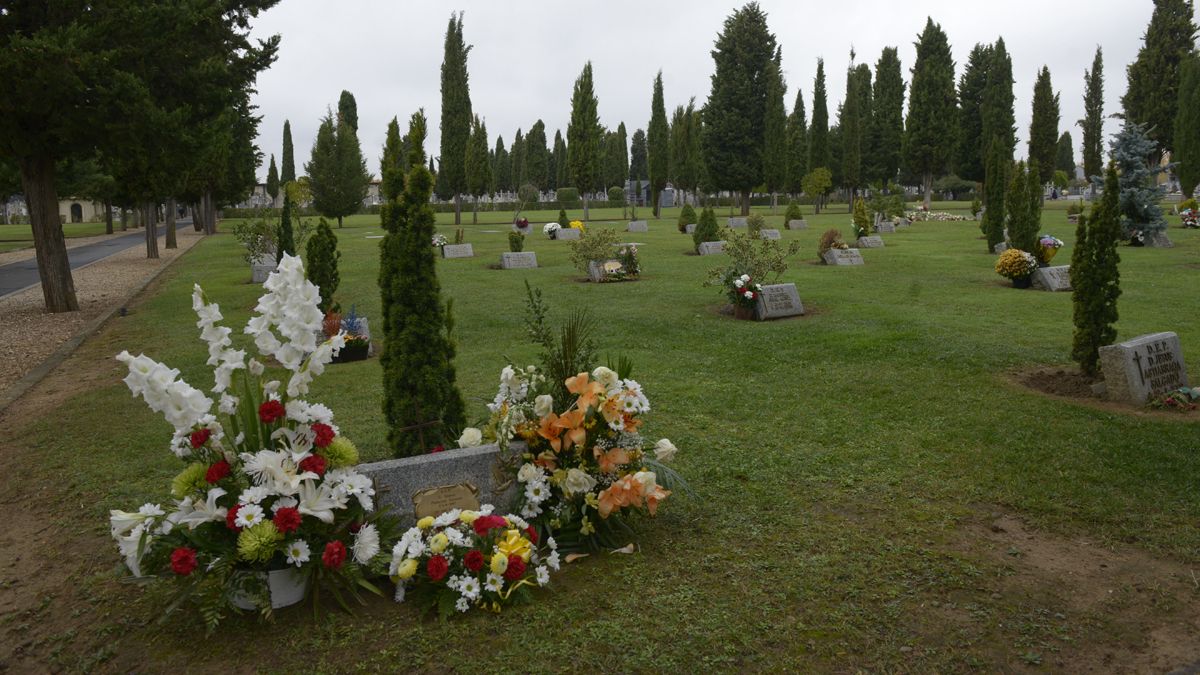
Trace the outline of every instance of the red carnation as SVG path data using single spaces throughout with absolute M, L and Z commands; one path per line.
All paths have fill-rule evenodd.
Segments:
M 293 507 L 284 507 L 279 509 L 274 513 L 273 522 L 277 530 L 282 533 L 286 534 L 297 530 L 301 523 L 302 517 L 298 510 Z
M 444 451 L 445 449 L 443 445 L 438 445 L 433 447 L 430 451 L 431 455 L 433 453 L 439 453 Z
M 327 544 L 322 555 L 322 562 L 326 568 L 339 569 L 344 563 L 346 556 L 346 546 L 340 541 L 335 540 Z
M 526 564 L 520 555 L 509 555 L 507 568 L 504 574 L 504 578 L 510 581 L 516 581 L 521 579 L 524 575 L 526 571 Z
M 206 474 L 206 481 L 209 483 L 215 483 L 231 475 L 231 466 L 226 460 L 222 459 L 208 466 Z
M 502 528 L 507 527 L 507 523 L 503 517 L 494 515 L 479 516 L 473 523 L 473 527 L 477 535 L 481 537 L 486 536 L 489 530 L 496 528 Z
M 538 545 L 539 538 L 537 532 L 533 526 L 527 526 L 526 531 L 528 538 L 534 545 Z
M 284 417 L 286 413 L 284 406 L 280 401 L 274 400 L 269 400 L 260 405 L 258 413 L 260 419 L 263 423 L 270 424 Z
M 479 571 L 482 567 L 484 563 L 484 557 L 481 551 L 474 549 L 466 554 L 463 559 L 464 565 L 470 572 L 474 573 Z
M 325 458 L 319 455 L 314 454 L 307 457 L 299 463 L 299 467 L 302 472 L 306 472 L 310 471 L 322 477 L 326 471 L 326 462 Z
M 204 445 L 209 439 L 211 437 L 212 431 L 207 428 L 202 428 L 192 432 L 190 435 L 190 444 L 193 449 L 197 449 Z
M 240 504 L 236 504 L 227 510 L 226 522 L 227 526 L 230 530 L 238 531 L 242 529 L 235 524 L 236 517 L 241 506 Z
M 439 582 L 445 578 L 449 569 L 449 564 L 446 558 L 440 555 L 435 555 L 427 561 L 426 571 L 432 581 Z
M 335 434 L 331 426 L 321 423 L 315 423 L 310 427 L 314 434 L 314 445 L 319 448 L 323 448 L 329 446 L 335 436 Z
M 178 547 L 171 553 L 171 568 L 174 573 L 181 576 L 186 576 L 191 574 L 197 566 L 196 553 L 194 549 L 187 547 Z

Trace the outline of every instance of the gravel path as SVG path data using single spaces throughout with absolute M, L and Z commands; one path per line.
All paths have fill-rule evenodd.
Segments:
M 178 231 L 178 248 L 169 250 L 160 244 L 160 258 L 156 260 L 146 259 L 144 247 L 135 246 L 74 271 L 73 275 L 80 312 L 49 314 L 44 312 L 44 303 L 40 286 L 36 286 L 0 299 L 0 315 L 5 319 L 0 324 L 0 390 L 6 389 L 36 367 L 60 346 L 92 321 L 114 306 L 125 301 L 128 295 L 143 282 L 196 244 L 204 235 L 187 228 Z

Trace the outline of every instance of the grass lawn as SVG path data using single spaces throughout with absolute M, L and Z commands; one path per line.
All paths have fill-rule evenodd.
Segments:
M 33 247 L 33 242 L 31 224 L 0 224 L 0 253 Z M 106 226 L 102 220 L 101 222 L 67 223 L 63 225 L 64 234 L 66 238 L 86 237 L 104 234 Z M 115 223 L 115 227 L 119 229 L 119 223 Z
M 681 449 L 675 465 L 689 480 L 698 498 L 668 500 L 657 519 L 644 523 L 637 555 L 597 555 L 568 566 L 535 601 L 497 616 L 477 612 L 446 624 L 419 619 L 411 607 L 374 599 L 357 615 L 283 611 L 273 625 L 234 618 L 206 642 L 198 620 L 186 612 L 156 624 L 166 589 L 123 586 L 114 571 L 120 559 L 107 533 L 107 511 L 164 499 L 181 464 L 166 449 L 170 428 L 125 389 L 113 355 L 124 348 L 163 360 L 199 388 L 211 387 L 188 298 L 198 281 L 234 327 L 243 325 L 259 293 L 231 235 L 207 238 L 186 255 L 151 296 L 86 343 L 70 362 L 85 374 L 39 417 L 7 421 L 5 498 L 39 526 L 36 579 L 0 578 L 23 599 L 0 622 L 13 666 L 158 670 L 461 670 L 497 672 L 726 670 L 923 671 L 1139 668 L 1151 662 L 1121 660 L 1154 650 L 1160 625 L 1195 646 L 1200 587 L 1180 575 L 1200 555 L 1199 414 L 1172 416 L 1085 406 L 1037 394 L 1010 383 L 1009 374 L 1038 365 L 1070 365 L 1071 294 L 1013 290 L 994 271 L 976 222 L 920 223 L 885 237 L 887 248 L 863 250 L 864 267 L 833 268 L 815 264 L 818 237 L 829 226 L 851 231 L 844 205 L 809 219 L 810 230 L 782 233 L 804 247 L 782 280 L 796 283 L 809 316 L 767 323 L 739 322 L 718 313 L 724 298 L 700 282 L 723 258 L 690 256 L 690 238 L 675 231 L 675 209 L 626 241 L 640 241 L 644 277 L 635 283 L 591 285 L 567 261 L 570 244 L 542 238 L 539 226 L 558 214 L 527 213 L 535 229 L 525 248 L 537 252 L 538 270 L 489 270 L 507 248 L 507 225 L 463 225 L 476 258 L 438 261 L 443 295 L 455 299 L 458 379 L 473 418 L 483 419 L 503 365 L 537 360 L 523 327 L 525 280 L 542 289 L 556 319 L 585 306 L 596 316 L 602 356 L 629 355 L 653 408 L 647 416 L 647 438 L 669 437 Z M 1200 267 L 1200 232 L 1180 230 L 1172 217 L 1173 250 L 1122 248 L 1119 339 L 1157 331 L 1178 331 L 1195 380 L 1200 354 L 1196 269 Z M 385 458 L 379 360 L 330 367 L 309 398 L 328 404 L 369 461 Z M 342 253 L 340 303 L 378 320 L 378 218 L 361 215 L 336 231 Z M 1047 205 L 1043 230 L 1067 241 L 1056 262 L 1068 263 L 1074 235 L 1059 202 Z M 1129 573 L 1093 581 L 1095 557 L 1125 561 Z M 442 232 L 452 237 L 452 215 L 441 214 Z M 782 205 L 768 226 L 782 228 Z M 596 210 L 593 220 L 622 214 Z M 495 224 L 508 216 L 480 214 Z

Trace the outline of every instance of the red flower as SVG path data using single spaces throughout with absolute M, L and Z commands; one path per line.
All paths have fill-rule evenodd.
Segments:
M 533 526 L 527 526 L 526 531 L 528 538 L 534 545 L 538 545 L 539 538 L 537 532 Z
M 464 556 L 463 562 L 466 568 L 473 573 L 478 572 L 482 567 L 484 563 L 484 557 L 481 551 L 473 549 Z
M 314 434 L 314 445 L 319 448 L 327 447 L 332 441 L 335 435 L 331 426 L 321 423 L 315 423 L 310 427 Z
M 301 523 L 302 517 L 298 510 L 293 507 L 284 507 L 277 510 L 273 518 L 273 522 L 277 530 L 282 533 L 286 534 L 297 530 Z
M 263 423 L 270 424 L 284 417 L 286 413 L 284 406 L 280 401 L 274 400 L 269 400 L 260 405 L 258 413 L 260 419 Z
M 502 528 L 507 527 L 507 523 L 503 517 L 494 515 L 488 515 L 484 516 L 479 516 L 473 523 L 473 527 L 477 535 L 481 537 L 486 536 L 489 530 L 496 528 Z
M 212 431 L 206 428 L 202 428 L 192 432 L 190 435 L 190 444 L 193 449 L 197 449 L 204 445 L 209 439 L 211 437 Z
M 319 455 L 313 454 L 303 460 L 299 463 L 299 467 L 302 472 L 310 471 L 322 477 L 326 471 L 326 462 L 325 458 Z
M 235 524 L 236 518 L 241 505 L 240 504 L 236 504 L 227 510 L 226 522 L 227 526 L 230 530 L 238 531 L 242 529 Z
M 361 530 L 363 523 L 359 521 L 354 521 L 349 524 L 348 528 L 351 533 L 357 534 Z
M 516 581 L 521 579 L 524 575 L 526 571 L 526 565 L 521 556 L 513 554 L 509 556 L 507 569 L 504 574 L 504 578 L 510 581 Z
M 322 562 L 326 568 L 339 569 L 343 564 L 346 557 L 346 546 L 340 541 L 335 540 L 326 544 L 322 557 Z
M 222 459 L 208 466 L 206 474 L 206 481 L 209 483 L 215 483 L 227 477 L 231 474 L 231 466 L 226 460 Z
M 443 452 L 445 449 L 443 445 L 438 445 L 433 447 L 430 451 L 431 454 L 436 453 Z
M 186 576 L 191 574 L 197 566 L 196 553 L 194 549 L 187 547 L 178 547 L 171 553 L 171 568 L 174 573 L 181 576 Z
M 446 558 L 440 555 L 435 555 L 427 561 L 426 571 L 432 581 L 439 582 L 445 578 L 449 569 L 449 564 Z

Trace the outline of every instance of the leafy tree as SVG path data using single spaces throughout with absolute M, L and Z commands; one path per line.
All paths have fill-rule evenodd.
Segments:
M 817 167 L 809 172 L 802 181 L 804 193 L 812 198 L 814 202 L 814 212 L 819 213 L 823 203 L 824 197 L 832 186 L 832 176 L 830 171 L 824 167 Z
M 765 75 L 767 93 L 764 120 L 763 173 L 766 189 L 772 196 L 772 211 L 777 208 L 777 193 L 787 188 L 789 148 L 788 139 L 787 114 L 784 100 L 786 85 L 780 67 L 780 55 L 777 51 L 776 58 L 769 63 Z
M 388 125 L 380 165 L 381 182 L 380 186 L 381 196 L 385 202 L 395 199 L 403 189 L 404 174 L 403 157 L 405 153 L 403 141 L 401 137 L 397 117 L 393 117 Z
M 327 113 L 320 124 L 309 161 L 305 166 L 313 199 L 313 207 L 324 216 L 337 219 L 339 228 L 343 226 L 343 218 L 358 211 L 367 192 L 371 178 L 366 166 L 356 132 L 344 122 L 336 122 L 331 113 Z
M 488 160 L 488 142 L 486 126 L 475 114 L 472 124 L 472 133 L 467 146 L 465 162 L 467 179 L 467 190 L 474 198 L 473 223 L 478 223 L 478 205 L 480 197 L 488 193 L 492 183 L 491 166 Z
M 864 161 L 867 179 L 887 183 L 896 180 L 900 168 L 904 125 L 904 107 L 905 89 L 897 47 L 885 47 L 875 67 L 875 78 L 867 143 L 869 150 Z
M 997 137 L 992 140 L 989 149 L 987 167 L 984 183 L 984 194 L 987 206 L 982 219 L 981 226 L 987 242 L 988 251 L 993 252 L 997 244 L 1004 242 L 1004 231 L 1006 215 L 1005 193 L 1008 182 L 1011 163 L 1004 141 Z
M 693 240 L 694 246 L 698 250 L 701 243 L 716 241 L 720 241 L 720 231 L 714 211 L 707 207 L 702 210 L 699 220 L 693 234 Z
M 1177 171 L 1182 192 L 1186 198 L 1191 198 L 1200 179 L 1200 56 L 1193 53 L 1182 63 L 1178 111 L 1174 124 L 1175 150 L 1172 157 L 1178 161 Z
M 318 287 L 320 295 L 320 308 L 323 313 L 338 312 L 339 306 L 333 299 L 340 282 L 338 263 L 341 255 L 337 248 L 337 238 L 325 218 L 320 218 L 316 231 L 306 242 L 306 273 L 309 280 Z
M 764 137 L 768 71 L 777 56 L 776 38 L 768 29 L 766 15 L 756 2 L 750 2 L 726 18 L 712 53 L 716 69 L 711 78 L 711 89 L 704 111 L 704 156 L 709 178 L 715 187 L 741 193 L 741 214 L 749 215 L 750 191 L 762 181 Z
M 545 125 L 539 118 L 530 128 L 524 139 L 524 166 L 523 175 L 524 181 L 533 185 L 541 190 L 548 189 L 549 152 L 546 143 Z
M 1070 177 L 1074 177 L 1076 165 L 1075 161 L 1072 136 L 1069 131 L 1064 131 L 1059 138 L 1057 142 L 1056 147 L 1054 167 L 1056 171 L 1061 171 L 1065 173 Z
M 1039 246 L 1038 241 L 1041 215 L 1040 200 L 1042 193 L 1039 170 L 1035 162 L 1031 162 L 1027 171 L 1025 162 L 1017 162 L 1016 168 L 1012 173 L 1005 199 L 1005 207 L 1007 218 L 1010 246 L 1020 250 L 1037 254 Z
M 518 129 L 515 135 L 513 143 L 510 149 L 512 186 L 516 189 L 526 184 L 525 175 L 525 171 L 526 141 L 521 129 Z
M 990 58 L 987 81 L 983 95 L 981 108 L 982 128 L 982 137 L 986 139 L 999 138 L 1002 144 L 1002 149 L 1009 161 L 1013 158 L 1017 142 L 1014 105 L 1012 62 L 1001 37 L 989 48 Z
M 292 222 L 292 214 L 293 206 L 289 193 L 285 191 L 280 223 L 277 229 L 276 238 L 276 263 L 280 262 L 284 254 L 296 255 L 296 248 L 294 230 Z
M 986 170 L 985 158 L 989 147 L 983 133 L 983 98 L 987 85 L 988 72 L 992 61 L 991 46 L 977 43 L 972 50 L 960 79 L 958 87 L 959 109 L 958 129 L 959 133 L 954 160 L 955 173 L 965 179 L 979 183 L 984 181 Z
M 798 88 L 793 110 L 788 119 L 788 162 L 787 191 L 794 195 L 798 194 L 803 190 L 802 183 L 804 175 L 807 171 L 808 139 L 807 123 L 802 90 Z
M 1093 376 L 1098 372 L 1100 347 L 1112 344 L 1117 334 L 1115 326 L 1118 319 L 1117 301 L 1121 293 L 1120 287 L 1119 256 L 1117 244 L 1121 236 L 1118 177 L 1116 166 L 1110 165 L 1107 172 L 1103 197 L 1089 215 L 1080 214 L 1070 268 L 1073 303 L 1074 330 L 1072 356 L 1086 375 Z
M 917 43 L 917 53 L 910 90 L 910 106 L 906 126 L 904 148 L 905 159 L 909 169 L 921 176 L 926 209 L 930 205 L 933 176 L 945 170 L 954 144 L 956 105 L 954 66 L 946 34 L 932 19 L 927 19 L 927 24 Z
M 570 172 L 567 158 L 568 154 L 566 144 L 559 130 L 556 130 L 554 144 L 554 148 L 553 152 L 556 175 L 555 180 L 555 188 L 568 187 L 570 182 Z M 622 124 L 619 129 L 623 131 L 624 125 Z
M 508 151 L 506 149 L 502 137 L 498 135 L 493 155 L 493 178 L 497 191 L 510 191 L 512 183 L 511 180 L 511 162 Z
M 1044 65 L 1037 78 L 1034 88 L 1029 144 L 1029 157 L 1031 165 L 1035 163 L 1040 169 L 1040 178 L 1043 184 L 1049 183 L 1053 177 L 1057 152 L 1058 134 L 1058 125 L 1060 118 L 1059 95 L 1053 91 L 1050 72 Z
M 598 101 L 594 92 L 592 66 L 590 60 L 585 65 L 574 85 L 570 120 L 567 133 L 568 151 L 568 161 L 571 177 L 583 196 L 584 221 L 589 220 L 588 196 L 596 187 L 602 177 L 600 160 L 602 132 L 598 114 Z
M 1146 126 L 1151 140 L 1156 141 L 1161 152 L 1170 154 L 1174 149 L 1174 123 L 1178 109 L 1181 64 L 1194 49 L 1197 27 L 1193 21 L 1194 8 L 1192 0 L 1154 0 L 1154 10 L 1136 60 L 1127 69 L 1128 87 L 1122 99 L 1126 119 Z
M 282 164 L 280 179 L 283 185 L 296 180 L 293 143 L 289 119 L 285 120 L 283 131 L 282 158 L 281 162 Z
M 277 199 L 280 189 L 279 177 L 273 153 L 270 157 L 270 161 L 266 184 L 266 189 L 267 193 L 272 199 L 273 203 Z
M 828 168 L 832 167 L 829 140 L 828 116 L 826 82 L 823 59 L 818 59 L 817 70 L 814 83 L 813 107 L 811 124 L 808 134 L 808 155 L 807 168 L 809 172 L 821 167 Z
M 357 133 L 358 129 L 358 118 L 356 101 L 352 93 L 343 89 L 339 98 L 337 119 L 339 124 L 346 124 L 353 132 Z
M 410 143 L 410 169 L 402 195 L 390 203 L 387 232 L 381 244 L 380 284 L 384 321 L 384 347 L 381 359 L 384 392 L 383 413 L 389 428 L 388 443 L 397 457 L 428 453 L 436 446 L 448 444 L 465 423 L 465 406 L 457 385 L 453 360 L 456 349 L 452 336 L 451 306 L 442 302 L 431 240 L 434 231 L 435 215 L 431 206 L 432 178 L 425 165 L 424 147 L 426 124 L 424 112 L 412 115 L 408 136 Z
M 1084 99 L 1085 117 L 1076 123 L 1083 129 L 1083 166 L 1086 178 L 1098 177 L 1103 169 L 1103 59 L 1101 47 L 1097 47 L 1091 70 L 1085 70 L 1085 90 Z
M 1112 145 L 1112 156 L 1119 175 L 1120 198 L 1119 202 L 1124 234 L 1133 243 L 1141 243 L 1137 236 L 1137 232 L 1148 233 L 1165 231 L 1166 225 L 1160 204 L 1164 189 L 1157 184 L 1156 177 L 1166 169 L 1156 162 L 1148 165 L 1147 158 L 1159 156 L 1158 145 L 1150 137 L 1145 125 L 1126 119 L 1121 131 L 1114 139 Z
M 455 225 L 461 224 L 461 195 L 467 191 L 467 182 L 465 164 L 465 153 L 471 132 L 472 116 L 472 107 L 469 90 L 467 59 L 471 46 L 465 45 L 463 35 L 463 13 L 456 16 L 452 13 L 446 33 L 444 47 L 444 57 L 441 69 L 441 129 L 439 178 L 454 197 L 455 209 Z
M 670 134 L 665 110 L 661 69 L 655 79 L 653 86 L 651 113 L 647 134 L 647 143 L 650 185 L 653 215 L 657 219 L 660 214 L 660 196 L 667 183 L 669 170 Z

